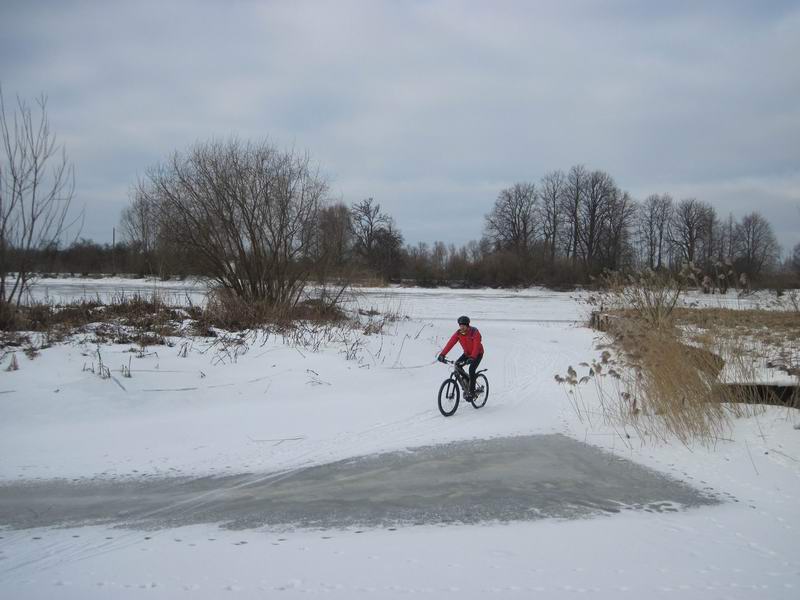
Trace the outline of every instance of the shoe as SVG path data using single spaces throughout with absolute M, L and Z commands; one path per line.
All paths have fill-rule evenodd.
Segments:
M 470 402 L 474 400 L 476 394 L 467 392 L 466 394 L 465 392 L 464 398 L 465 400 Z

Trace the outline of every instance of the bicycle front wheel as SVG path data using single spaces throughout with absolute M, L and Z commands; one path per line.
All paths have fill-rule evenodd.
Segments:
M 441 384 L 438 396 L 438 406 L 442 415 L 446 417 L 452 416 L 456 411 L 460 397 L 460 391 L 456 382 L 452 379 L 447 379 Z
M 473 407 L 477 409 L 483 407 L 488 399 L 489 391 L 489 385 L 488 380 L 482 373 L 476 376 L 475 394 L 472 403 Z

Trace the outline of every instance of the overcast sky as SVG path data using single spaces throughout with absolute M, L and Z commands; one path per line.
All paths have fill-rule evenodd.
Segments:
M 308 151 L 329 179 L 334 197 L 348 203 L 372 196 L 393 217 L 408 242 L 443 240 L 460 244 L 480 237 L 485 216 L 501 188 L 579 163 L 611 173 L 619 186 L 641 199 L 652 193 L 671 193 L 675 199 L 694 197 L 712 203 L 722 217 L 758 210 L 771 221 L 785 252 L 800 240 L 800 2 L 591 1 L 583 2 L 334 1 L 324 2 L 208 1 L 49 2 L 0 0 L 0 85 L 7 100 L 46 93 L 52 125 L 76 169 L 76 203 L 87 208 L 83 236 L 108 242 L 134 182 L 148 167 L 199 140 L 235 135 Z

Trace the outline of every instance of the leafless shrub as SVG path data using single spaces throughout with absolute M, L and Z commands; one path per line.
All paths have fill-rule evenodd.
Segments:
M 150 170 L 134 192 L 134 201 L 154 207 L 158 217 L 159 235 L 190 252 L 198 270 L 208 274 L 222 289 L 241 299 L 265 303 L 274 307 L 291 308 L 300 300 L 313 264 L 305 258 L 312 253 L 318 216 L 327 192 L 327 184 L 311 164 L 310 157 L 292 152 L 282 152 L 267 142 L 245 143 L 232 139 L 228 141 L 197 144 L 184 154 L 176 153 L 167 161 Z
M 351 342 L 345 345 L 344 351 L 345 359 L 350 361 L 351 360 L 357 360 L 361 351 L 363 348 L 363 344 L 362 340 L 357 338 Z
M 250 347 L 256 340 L 258 333 L 254 331 L 248 331 L 246 332 L 222 332 L 221 334 L 215 335 L 214 340 L 203 352 L 213 352 L 213 356 L 212 365 L 228 364 L 237 362 L 238 358 L 248 352 Z
M 27 290 L 33 271 L 32 262 L 34 251 L 56 245 L 71 226 L 81 218 L 70 219 L 74 186 L 74 175 L 63 148 L 58 146 L 47 117 L 46 100 L 43 96 L 37 100 L 38 114 L 22 99 L 18 99 L 14 114 L 7 114 L 3 94 L 0 88 L 0 204 L 0 328 L 5 329 L 16 327 L 16 313 Z

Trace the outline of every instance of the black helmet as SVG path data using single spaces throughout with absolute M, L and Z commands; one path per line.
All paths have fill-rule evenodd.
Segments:
M 470 324 L 470 320 L 468 316 L 460 316 L 457 321 L 459 325 L 468 325 Z

